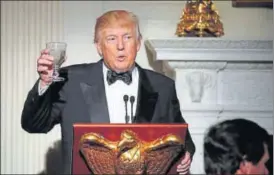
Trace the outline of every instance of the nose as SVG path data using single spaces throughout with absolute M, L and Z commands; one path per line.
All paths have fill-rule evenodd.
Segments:
M 120 50 L 124 50 L 124 42 L 122 38 L 119 38 L 117 44 L 117 50 L 122 51 Z

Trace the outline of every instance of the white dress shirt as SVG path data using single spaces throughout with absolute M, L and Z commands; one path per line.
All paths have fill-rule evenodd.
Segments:
M 132 112 L 134 117 L 135 116 L 138 97 L 138 96 L 139 75 L 138 70 L 136 66 L 132 71 L 132 82 L 129 86 L 121 80 L 118 80 L 114 83 L 110 85 L 108 84 L 107 79 L 107 74 L 108 68 L 104 65 L 106 64 L 102 64 L 103 66 L 103 73 L 105 89 L 108 110 L 110 119 L 110 123 L 126 123 L 125 117 L 126 115 L 126 111 L 124 99 L 123 100 L 124 95 L 128 95 L 129 98 L 127 104 L 127 113 L 129 117 L 129 123 L 132 123 L 131 118 L 131 114 Z M 38 91 L 39 95 L 43 95 L 47 89 L 48 89 L 49 85 L 42 88 L 40 86 L 40 82 L 38 86 Z M 131 106 L 130 99 L 131 95 L 135 97 L 135 100 L 131 108 Z
M 131 114 L 133 111 L 133 116 L 135 116 L 136 111 L 138 90 L 139 80 L 139 76 L 138 69 L 135 67 L 132 71 L 132 82 L 129 86 L 121 80 L 118 80 L 114 83 L 110 85 L 108 84 L 107 79 L 107 73 L 108 69 L 103 63 L 103 69 L 104 81 L 106 96 L 110 120 L 111 123 L 126 123 L 125 119 L 126 113 L 125 103 L 123 99 L 124 95 L 128 95 L 129 99 L 127 103 L 127 113 L 129 117 L 129 123 L 131 123 Z M 130 97 L 134 95 L 135 99 L 132 110 L 131 108 Z

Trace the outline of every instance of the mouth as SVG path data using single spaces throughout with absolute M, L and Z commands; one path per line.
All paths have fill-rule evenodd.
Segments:
M 124 55 L 119 55 L 117 58 L 118 61 L 121 62 L 125 60 L 126 58 L 126 56 Z

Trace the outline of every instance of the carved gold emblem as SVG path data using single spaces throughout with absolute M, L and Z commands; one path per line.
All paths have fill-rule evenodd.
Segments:
M 80 153 L 82 153 L 84 161 L 85 161 L 89 169 L 95 174 L 167 174 L 169 169 L 174 163 L 184 152 L 184 146 L 183 142 L 180 137 L 172 134 L 165 135 L 150 142 L 146 142 L 142 140 L 138 137 L 136 133 L 130 130 L 124 130 L 121 134 L 120 140 L 115 142 L 109 140 L 105 138 L 101 135 L 97 133 L 88 133 L 82 136 L 80 142 Z
M 183 36 L 190 36 L 209 37 L 219 37 L 224 35 L 224 31 L 222 21 L 221 23 L 220 17 L 216 8 L 212 0 L 187 0 L 185 7 L 182 12 L 182 14 L 180 18 L 180 22 L 177 24 L 176 35 L 180 37 Z

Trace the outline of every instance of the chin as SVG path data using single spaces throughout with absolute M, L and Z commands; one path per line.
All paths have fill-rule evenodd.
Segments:
M 116 63 L 115 67 L 116 71 L 122 72 L 127 71 L 130 67 L 131 66 L 127 63 L 117 63 L 119 64 Z

